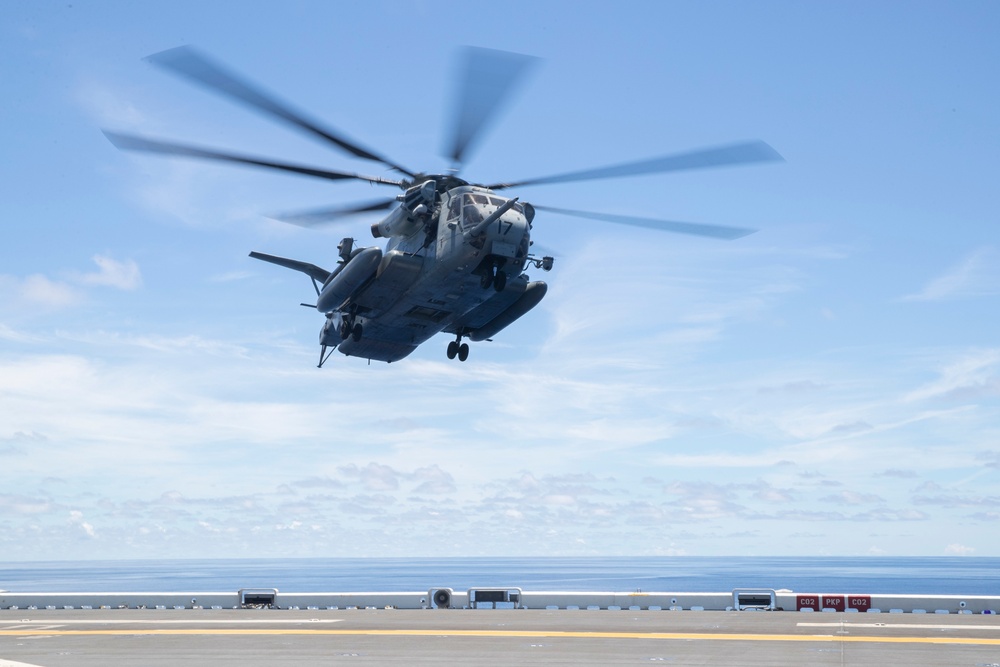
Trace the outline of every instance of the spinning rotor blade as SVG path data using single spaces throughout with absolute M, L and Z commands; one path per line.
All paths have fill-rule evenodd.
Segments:
M 782 157 L 771 147 L 760 140 L 666 156 L 640 161 L 512 182 L 490 185 L 485 187 L 495 190 L 531 185 L 614 178 L 646 174 L 688 170 L 772 161 L 783 161 Z
M 305 227 L 310 227 L 333 222 L 341 218 L 367 212 L 385 210 L 391 208 L 399 202 L 394 198 L 362 203 L 346 207 L 337 207 L 318 209 L 296 213 L 268 216 L 274 219 L 283 222 Z
M 213 91 L 238 100 L 266 114 L 273 116 L 322 139 L 357 157 L 382 163 L 410 177 L 415 177 L 414 173 L 395 163 L 327 129 L 297 113 L 275 98 L 264 93 L 215 64 L 189 46 L 181 46 L 149 56 L 145 60 L 196 82 Z
M 573 217 L 578 217 L 619 224 L 648 228 L 663 231 L 731 240 L 746 236 L 757 231 L 753 229 L 700 223 L 681 222 L 639 217 L 572 210 L 537 205 L 533 205 L 535 209 Z
M 445 146 L 445 155 L 452 160 L 455 167 L 461 166 L 467 153 L 504 104 L 508 102 L 514 90 L 538 59 L 531 56 L 483 48 L 465 47 L 454 102 L 454 114 L 450 147 Z
M 120 149 L 155 153 L 243 164 L 284 171 L 331 180 L 360 180 L 372 183 L 401 186 L 403 182 L 396 180 L 316 168 L 224 152 L 183 144 L 158 141 L 137 136 L 101 130 L 111 143 Z

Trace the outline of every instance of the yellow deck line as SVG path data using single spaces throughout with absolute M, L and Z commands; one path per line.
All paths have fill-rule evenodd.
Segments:
M 170 629 L 13 630 L 0 630 L 0 636 L 20 637 L 103 636 L 276 636 L 358 636 L 520 638 L 572 638 L 672 640 L 733 641 L 863 643 L 890 644 L 930 644 L 953 645 L 960 644 L 1000 646 L 1000 638 L 947 637 L 910 637 L 843 635 L 755 634 L 570 631 L 420 629 L 301 629 L 273 628 L 242 629 L 176 628 Z

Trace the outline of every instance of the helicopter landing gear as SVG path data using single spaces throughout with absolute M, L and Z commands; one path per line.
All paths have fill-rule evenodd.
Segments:
M 469 355 L 470 348 L 467 343 L 461 343 L 461 335 L 456 340 L 449 343 L 447 350 L 447 356 L 449 359 L 453 359 L 457 356 L 460 362 L 466 361 Z
M 329 358 L 333 352 L 336 348 L 336 346 L 321 345 L 321 348 L 319 362 L 316 368 L 322 368 L 324 364 Z
M 488 289 L 492 286 L 496 292 L 502 292 L 506 285 L 507 279 L 506 273 L 497 265 L 491 264 L 481 277 L 480 284 L 483 289 Z
M 496 292 L 502 292 L 506 286 L 507 278 L 507 274 L 498 268 L 496 274 L 493 278 L 493 286 Z
M 339 329 L 339 333 L 342 340 L 352 339 L 355 342 L 359 342 L 363 334 L 363 327 L 361 323 L 357 321 L 357 316 L 353 313 L 349 315 L 345 315 L 341 322 Z

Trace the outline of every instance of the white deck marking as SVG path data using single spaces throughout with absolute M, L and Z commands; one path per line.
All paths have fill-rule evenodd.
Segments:
M 1000 631 L 1000 624 L 994 625 L 969 625 L 965 624 L 957 625 L 938 625 L 922 624 L 900 623 L 861 623 L 839 622 L 821 623 L 799 622 L 797 627 L 830 628 L 860 628 L 913 629 L 964 630 L 976 629 L 974 630 L 983 630 Z

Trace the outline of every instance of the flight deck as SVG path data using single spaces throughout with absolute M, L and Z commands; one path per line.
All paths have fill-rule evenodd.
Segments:
M 426 591 L 395 593 L 281 593 L 273 589 L 246 589 L 233 593 L 0 593 L 0 667 L 128 664 L 157 665 L 330 664 L 533 664 L 612 665 L 662 663 L 677 665 L 945 665 L 1000 666 L 1000 598 L 801 593 L 763 589 L 739 589 L 723 593 L 681 593 L 533 592 L 514 587 L 475 588 L 460 592 L 440 586 Z

